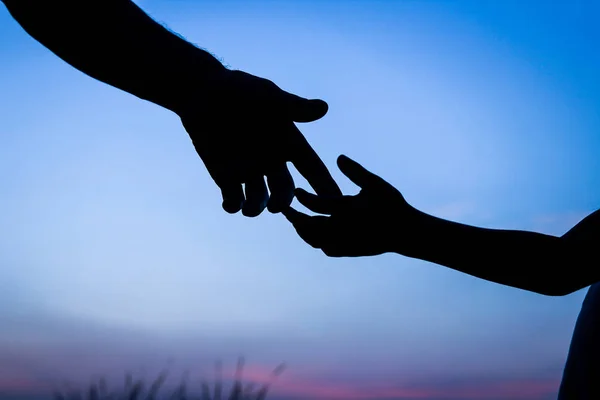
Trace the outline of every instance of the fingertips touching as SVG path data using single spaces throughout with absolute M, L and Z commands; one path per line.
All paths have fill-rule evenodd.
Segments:
M 308 209 L 316 213 L 323 214 L 333 214 L 337 208 L 339 201 L 341 197 L 339 196 L 334 197 L 320 196 L 315 195 L 310 193 L 303 189 L 300 188 L 295 190 L 296 197 L 300 204 L 301 204 Z
M 278 213 L 288 208 L 292 203 L 294 196 L 294 181 L 286 165 L 284 163 L 283 165 L 275 169 L 267 175 L 267 182 L 269 190 L 271 194 L 267 206 L 268 211 L 272 213 Z

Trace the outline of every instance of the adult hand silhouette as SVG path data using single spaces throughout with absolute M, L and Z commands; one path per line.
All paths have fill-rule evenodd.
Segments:
M 420 212 L 408 204 L 400 192 L 380 177 L 370 172 L 354 161 L 343 155 L 338 158 L 338 167 L 351 181 L 361 188 L 360 192 L 353 196 L 317 196 L 302 189 L 296 190 L 296 197 L 300 203 L 312 211 L 321 214 L 326 214 L 330 216 L 310 216 L 300 212 L 291 207 L 282 213 L 292 224 L 301 238 L 315 248 L 321 249 L 326 255 L 333 257 L 353 257 L 377 255 L 398 250 L 398 246 L 407 245 Z
M 272 82 L 241 71 L 232 71 L 224 67 L 216 58 L 161 26 L 130 0 L 99 2 L 73 1 L 2 0 L 13 17 L 31 36 L 75 68 L 98 80 L 168 109 L 179 115 L 208 171 L 222 191 L 224 209 L 232 214 L 241 210 L 245 216 L 257 216 L 267 207 L 272 212 L 279 212 L 288 207 L 293 199 L 294 182 L 285 164 L 290 160 L 319 195 L 342 195 L 323 163 L 293 123 L 317 121 L 326 114 L 328 107 L 324 101 L 304 99 L 284 91 Z M 266 175 L 271 197 L 264 180 Z
M 291 162 L 320 196 L 340 196 L 341 192 L 325 165 L 293 122 L 311 122 L 321 118 L 328 112 L 328 104 L 322 100 L 309 100 L 284 91 L 271 81 L 237 70 L 226 70 L 210 83 L 210 88 L 203 90 L 206 94 L 186 103 L 177 112 L 195 147 L 214 181 L 221 188 L 224 210 L 232 214 L 242 210 L 243 216 L 256 217 L 267 207 L 270 212 L 277 213 L 289 207 L 294 197 L 294 183 L 286 163 Z

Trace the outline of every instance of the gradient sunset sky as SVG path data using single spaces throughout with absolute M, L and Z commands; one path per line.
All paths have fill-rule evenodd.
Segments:
M 492 284 L 428 263 L 392 255 L 358 259 L 330 259 L 301 241 L 283 217 L 266 213 L 255 220 L 222 212 L 219 192 L 202 165 L 176 115 L 83 75 L 29 37 L 0 5 L 0 394 L 43 394 L 58 381 L 87 382 L 91 376 L 103 374 L 120 384 L 125 370 L 149 377 L 168 366 L 176 376 L 188 367 L 193 374 L 207 373 L 218 357 L 231 370 L 239 353 L 248 359 L 247 377 L 261 380 L 282 360 L 290 366 L 274 387 L 274 395 L 311 399 L 501 399 L 546 400 L 555 398 L 574 323 L 586 290 L 561 298 L 550 298 Z M 270 79 L 286 90 L 330 103 L 326 118 L 300 127 L 348 194 L 358 190 L 337 171 L 335 158 L 343 152 L 395 185 L 415 207 L 434 215 L 479 226 L 531 230 L 560 235 L 600 205 L 600 27 L 597 23 L 600 5 L 592 0 L 350 1 L 299 0 L 205 1 L 143 0 L 138 2 L 151 16 L 233 67 Z M 307 186 L 294 170 L 297 185 Z

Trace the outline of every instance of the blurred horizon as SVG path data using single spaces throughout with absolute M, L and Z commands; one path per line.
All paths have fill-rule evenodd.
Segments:
M 64 380 L 86 384 L 94 376 L 105 375 L 118 385 L 127 370 L 150 379 L 170 364 L 176 377 L 186 369 L 208 374 L 215 360 L 222 359 L 226 368 L 234 368 L 237 356 L 245 355 L 248 378 L 263 379 L 282 361 L 289 365 L 268 398 L 450 400 L 555 399 L 573 328 L 586 289 L 562 298 L 545 297 L 486 282 L 428 263 L 389 254 L 374 258 L 331 259 L 302 242 L 282 216 L 266 213 L 255 219 L 223 213 L 219 194 L 175 114 L 96 81 L 75 70 L 27 35 L 1 6 L 0 17 L 0 305 L 0 398 L 16 400 L 18 396 L 38 396 Z M 598 5 L 590 1 L 507 1 L 469 0 L 418 2 L 280 0 L 237 1 L 139 0 L 138 4 L 160 23 L 223 60 L 225 64 L 271 80 L 290 93 L 326 100 L 331 108 L 323 120 L 299 126 L 347 194 L 358 191 L 336 168 L 336 156 L 345 153 L 398 188 L 414 207 L 439 217 L 490 228 L 533 230 L 560 236 L 600 204 L 600 77 Z M 308 187 L 294 169 L 297 187 Z

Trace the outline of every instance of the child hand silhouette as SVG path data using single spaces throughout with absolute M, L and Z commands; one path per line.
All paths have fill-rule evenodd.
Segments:
M 399 252 L 399 247 L 410 246 L 411 234 L 421 213 L 406 202 L 401 193 L 383 179 L 367 170 L 359 164 L 343 155 L 338 158 L 338 167 L 351 181 L 362 189 L 357 195 L 328 197 L 311 194 L 302 189 L 297 189 L 295 193 L 299 202 L 313 212 L 328 215 L 310 216 L 300 212 L 291 207 L 282 213 L 292 224 L 301 238 L 315 248 L 321 249 L 326 255 L 333 257 L 348 257 L 371 256 L 391 252 Z

